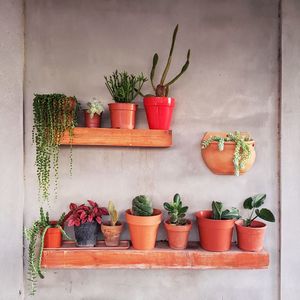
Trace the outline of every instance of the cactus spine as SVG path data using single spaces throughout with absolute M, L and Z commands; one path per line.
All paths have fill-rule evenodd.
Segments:
M 153 213 L 152 201 L 146 196 L 144 195 L 138 195 L 140 196 L 136 196 L 132 201 L 132 211 L 133 215 L 140 216 L 151 216 Z

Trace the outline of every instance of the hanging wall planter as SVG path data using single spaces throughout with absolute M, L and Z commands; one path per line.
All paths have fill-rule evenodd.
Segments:
M 214 173 L 218 175 L 234 175 L 238 176 L 250 170 L 255 161 L 256 155 L 254 147 L 255 147 L 255 141 L 251 138 L 249 134 L 236 132 L 235 133 L 215 132 L 207 132 L 204 136 L 201 143 L 201 149 L 202 157 L 207 167 Z

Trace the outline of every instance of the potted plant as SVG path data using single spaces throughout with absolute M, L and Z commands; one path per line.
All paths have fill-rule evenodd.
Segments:
M 132 201 L 132 208 L 127 210 L 126 211 L 126 220 L 128 224 L 133 248 L 140 250 L 152 250 L 155 246 L 158 228 L 162 218 L 162 214 L 161 211 L 157 209 L 153 209 L 151 200 L 147 196 L 143 195 L 140 195 L 135 197 Z
M 111 120 L 111 128 L 133 129 L 135 128 L 136 112 L 137 108 L 137 104 L 133 103 L 134 99 L 136 98 L 140 91 L 143 85 L 147 80 L 142 74 L 138 75 L 129 74 L 125 71 L 120 73 L 116 70 L 110 77 L 104 76 L 106 82 L 105 84 L 111 95 L 115 103 L 108 103 L 109 107 Z
M 207 132 L 204 136 L 201 144 L 203 160 L 209 169 L 214 173 L 220 175 L 234 175 L 238 176 L 245 173 L 253 166 L 256 155 L 254 147 L 255 143 L 254 141 L 248 133 L 241 133 L 237 131 L 233 133 L 217 132 Z
M 37 173 L 39 188 L 39 198 L 41 197 L 45 200 L 49 199 L 50 176 L 51 166 L 53 166 L 55 181 L 55 198 L 57 198 L 57 193 L 59 174 L 58 170 L 59 168 L 59 147 L 60 141 L 65 131 L 68 130 L 70 135 L 70 142 L 72 142 L 73 130 L 76 124 L 77 120 L 78 103 L 75 97 L 68 97 L 62 94 L 35 94 L 33 101 L 33 141 L 36 145 L 36 159 L 35 163 L 37 168 Z M 70 173 L 72 168 L 72 149 L 70 152 Z
M 99 128 L 101 123 L 101 117 L 102 113 L 104 110 L 103 106 L 100 101 L 97 101 L 94 97 L 92 101 L 87 103 L 87 106 L 88 108 L 84 110 L 85 124 L 86 127 L 91 128 Z
M 65 213 L 62 214 L 58 221 L 50 221 L 48 212 L 44 213 L 42 206 L 40 209 L 40 215 L 38 220 L 34 222 L 30 228 L 25 228 L 25 238 L 29 241 L 28 252 L 28 279 L 30 286 L 30 294 L 33 295 L 35 294 L 37 287 L 37 281 L 38 277 L 42 279 L 45 278 L 41 270 L 41 262 L 43 250 L 45 248 L 56 248 L 61 247 L 62 237 L 63 234 L 65 238 L 70 239 L 67 235 L 63 229 L 63 225 L 65 218 Z M 39 239 L 41 241 L 38 243 Z
M 186 213 L 188 209 L 188 206 L 182 206 L 182 202 L 179 194 L 175 194 L 174 199 L 173 197 L 173 202 L 169 203 L 165 202 L 163 205 L 169 216 L 168 220 L 164 221 L 164 225 L 167 232 L 169 246 L 173 249 L 185 249 L 187 246 L 189 233 L 192 227 L 191 221 L 185 218 Z
M 254 196 L 253 196 L 246 199 L 243 204 L 244 209 L 248 209 L 251 210 L 249 217 L 235 222 L 237 234 L 238 247 L 243 250 L 248 251 L 259 251 L 263 249 L 263 244 L 266 227 L 266 224 L 255 219 L 260 218 L 269 222 L 275 222 L 275 218 L 273 214 L 270 210 L 264 208 L 258 209 L 263 205 L 266 198 L 266 194 L 259 194 Z
M 101 222 L 101 230 L 104 236 L 106 246 L 119 246 L 120 242 L 120 235 L 122 231 L 123 225 L 122 223 L 118 221 L 118 213 L 112 201 L 109 201 L 108 206 L 108 211 L 110 218 L 110 222 L 108 223 Z
M 224 210 L 221 202 L 212 201 L 212 210 L 205 210 L 197 212 L 196 215 L 198 226 L 200 244 L 203 249 L 210 251 L 228 251 L 231 246 L 233 229 L 235 220 L 239 218 L 239 210 L 235 208 L 228 209 Z
M 159 84 L 155 86 L 154 82 L 154 78 L 155 72 L 159 57 L 156 52 L 153 57 L 152 67 L 150 75 L 151 84 L 154 91 L 156 95 L 148 94 L 144 96 L 144 105 L 146 112 L 148 123 L 150 129 L 158 129 L 169 130 L 172 117 L 173 109 L 175 106 L 175 99 L 168 96 L 169 94 L 169 89 L 172 84 L 188 69 L 190 56 L 190 49 L 188 50 L 187 55 L 187 59 L 180 72 L 172 79 L 166 82 L 166 78 L 170 67 L 175 43 L 178 30 L 178 24 L 174 30 L 173 34 L 171 47 L 166 65 L 161 78 Z
M 97 240 L 97 236 L 100 229 L 100 225 L 102 222 L 102 215 L 108 215 L 107 209 L 103 207 L 99 207 L 97 203 L 91 200 L 88 200 L 89 205 L 82 204 L 78 206 L 72 202 L 69 206 L 70 210 L 66 217 L 66 219 L 68 226 L 74 226 L 74 229 L 76 244 L 77 247 L 95 247 Z

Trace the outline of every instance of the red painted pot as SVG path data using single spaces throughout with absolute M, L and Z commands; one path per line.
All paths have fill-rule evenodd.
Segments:
M 200 244 L 202 248 L 208 251 L 226 251 L 230 250 L 234 225 L 235 220 L 217 220 L 211 219 L 212 211 L 210 210 L 204 210 L 196 213 L 198 225 Z
M 99 128 L 101 123 L 101 117 L 102 113 L 99 115 L 95 113 L 93 117 L 91 119 L 90 114 L 85 108 L 84 112 L 85 122 L 85 126 L 89 128 Z
M 48 229 L 45 234 L 44 241 L 44 248 L 60 248 L 62 243 L 62 234 L 59 228 L 48 228 Z
M 262 250 L 263 248 L 263 244 L 266 227 L 266 224 L 262 222 L 258 221 L 252 221 L 251 226 L 247 227 L 243 226 L 243 220 L 239 220 L 235 222 L 235 224 L 237 232 L 237 238 L 238 246 L 241 250 L 248 251 L 252 251 L 256 252 Z
M 148 125 L 150 129 L 154 129 L 169 130 L 172 118 L 173 110 L 175 106 L 175 99 L 170 97 L 156 97 L 152 96 L 154 97 L 145 97 L 143 101 L 147 117 Z
M 134 129 L 135 127 L 136 116 L 137 104 L 127 103 L 111 103 L 109 104 L 108 104 L 110 112 L 111 124 L 111 128 L 124 129 Z

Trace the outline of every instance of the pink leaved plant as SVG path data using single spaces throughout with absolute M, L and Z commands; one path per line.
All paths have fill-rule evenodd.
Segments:
M 104 207 L 99 207 L 97 203 L 91 200 L 87 200 L 89 204 L 89 205 L 82 204 L 78 206 L 78 205 L 74 203 L 70 203 L 69 207 L 70 209 L 69 213 L 66 216 L 66 221 L 69 227 L 70 226 L 79 226 L 87 222 L 91 222 L 95 221 L 99 224 L 103 223 L 102 222 L 102 216 L 104 215 L 108 215 L 108 210 Z

